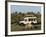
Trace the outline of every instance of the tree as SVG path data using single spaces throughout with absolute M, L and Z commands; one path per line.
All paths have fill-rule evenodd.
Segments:
M 38 11 L 37 14 L 40 15 L 42 14 Z
M 15 14 L 18 14 L 16 10 Z
M 22 14 L 22 12 L 19 12 L 19 14 Z

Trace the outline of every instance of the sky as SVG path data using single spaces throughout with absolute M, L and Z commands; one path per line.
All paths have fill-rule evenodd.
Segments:
M 18 12 L 36 12 L 37 14 L 38 11 L 41 12 L 41 7 L 39 6 L 28 6 L 16 5 L 11 5 L 11 11 L 12 13 L 17 11 Z

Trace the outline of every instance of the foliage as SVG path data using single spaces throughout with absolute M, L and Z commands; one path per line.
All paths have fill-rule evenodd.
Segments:
M 11 31 L 17 31 L 22 30 L 26 30 L 23 25 L 18 22 L 21 20 L 23 20 L 26 14 L 29 15 L 30 14 L 31 15 L 32 14 L 36 16 L 37 18 L 37 23 L 38 21 L 37 25 L 40 24 L 41 26 L 41 16 L 40 12 L 35 13 L 33 12 L 29 12 L 25 13 L 19 12 L 20 13 L 17 12 L 13 13 L 15 12 L 11 13 Z M 38 28 L 40 29 L 39 25 Z M 35 27 L 34 31 L 36 29 Z M 37 28 L 37 30 L 38 30 L 38 29 Z

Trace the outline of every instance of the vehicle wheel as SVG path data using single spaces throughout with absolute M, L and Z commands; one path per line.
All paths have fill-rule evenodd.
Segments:
M 25 26 L 25 24 L 21 23 L 22 26 Z

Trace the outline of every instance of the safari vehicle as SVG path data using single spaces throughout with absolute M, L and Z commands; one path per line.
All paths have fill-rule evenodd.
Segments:
M 23 21 L 20 21 L 21 24 L 26 24 L 37 23 L 37 17 L 25 17 Z

